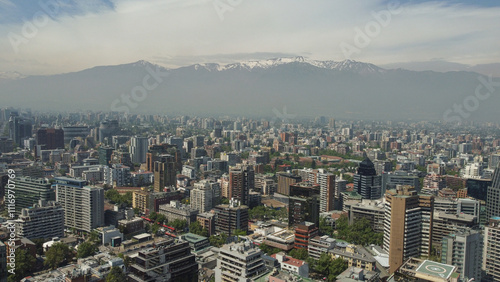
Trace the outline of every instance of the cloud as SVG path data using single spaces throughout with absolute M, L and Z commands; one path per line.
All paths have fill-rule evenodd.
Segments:
M 106 65 L 126 63 L 143 59 L 169 66 L 180 66 L 200 62 L 213 62 L 228 63 L 241 60 L 261 59 L 283 55 L 305 55 L 313 59 L 344 60 L 345 56 L 339 46 L 343 43 L 354 44 L 357 29 L 364 31 L 368 24 L 374 21 L 374 14 L 387 9 L 388 1 L 349 1 L 249 0 L 234 1 L 216 0 L 225 3 L 239 3 L 223 13 L 222 21 L 211 0 L 172 0 L 168 1 L 152 0 L 139 1 L 125 0 L 106 2 L 96 0 L 79 5 L 75 10 L 88 12 L 65 14 L 39 28 L 36 35 L 19 45 L 19 51 L 15 53 L 7 35 L 11 32 L 22 36 L 23 23 L 0 24 L 0 60 L 11 62 L 2 64 L 0 71 L 17 70 L 28 74 L 76 71 L 97 65 Z M 462 4 L 435 2 L 413 2 L 403 3 L 404 9 L 400 14 L 392 15 L 390 23 L 371 39 L 369 44 L 354 55 L 353 59 L 380 64 L 410 61 L 424 61 L 435 58 L 466 64 L 476 64 L 500 62 L 500 31 L 496 26 L 500 19 L 500 7 L 482 7 Z M 23 60 L 40 62 L 37 66 L 19 63 Z

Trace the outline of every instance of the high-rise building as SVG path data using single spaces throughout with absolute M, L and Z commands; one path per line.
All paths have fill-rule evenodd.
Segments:
M 68 228 L 74 228 L 77 230 L 89 232 L 96 228 L 104 225 L 104 190 L 101 188 L 86 186 L 86 181 L 79 180 L 68 178 L 61 177 L 55 178 L 56 196 L 56 201 L 60 203 L 65 212 L 65 226 Z
M 419 192 L 421 187 L 420 186 L 420 181 L 417 173 L 415 173 L 404 171 L 396 171 L 394 172 L 386 172 L 382 174 L 382 194 L 384 194 L 386 190 L 390 190 L 395 189 L 397 185 L 407 185 L 414 186 L 417 192 Z
M 235 200 L 230 200 L 230 204 L 225 204 L 219 205 L 215 207 L 215 232 L 219 234 L 224 233 L 231 237 L 237 229 L 245 231 L 248 231 L 248 207 L 244 205 L 240 205 L 239 201 Z
M 382 197 L 381 176 L 377 176 L 374 164 L 367 157 L 363 162 L 361 162 L 358 169 L 357 174 L 354 175 L 354 191 L 356 191 L 365 199 L 378 199 Z
M 208 180 L 203 180 L 194 184 L 194 189 L 190 193 L 190 204 L 193 209 L 197 210 L 201 213 L 207 212 L 211 210 L 214 206 L 219 204 L 220 199 L 221 195 L 220 183 L 216 182 L 212 182 Z
M 15 191 L 16 195 L 16 204 L 15 206 L 16 212 L 20 212 L 24 208 L 29 208 L 34 206 L 39 200 L 48 201 L 53 201 L 56 199 L 55 194 L 55 190 L 51 186 L 50 182 L 46 179 L 41 178 L 21 177 L 17 177 L 15 181 L 16 189 Z
M 64 137 L 64 143 L 66 144 L 70 142 L 72 140 L 76 138 L 85 138 L 90 134 L 90 130 L 88 126 L 66 126 L 68 127 L 63 127 Z
M 118 120 L 109 120 L 105 119 L 107 120 L 102 121 L 99 128 L 99 142 L 102 143 L 109 142 L 106 144 L 111 145 L 113 135 L 119 135 L 120 131 Z
M 9 136 L 13 141 L 13 142 L 19 146 L 22 146 L 24 139 L 32 137 L 32 124 L 31 120 L 26 119 L 18 115 L 17 112 L 12 112 L 9 121 Z
M 140 137 L 136 136 L 131 138 L 130 153 L 132 162 L 135 163 L 141 164 L 146 162 L 146 155 L 148 151 L 148 138 L 146 137 Z
M 110 166 L 111 161 L 111 157 L 113 153 L 114 149 L 114 148 L 106 146 L 102 146 L 98 148 L 99 160 L 99 164 L 102 165 Z
M 304 221 L 306 222 L 302 222 L 295 225 L 295 240 L 294 247 L 295 249 L 299 249 L 303 248 L 307 250 L 309 245 L 309 241 L 313 238 L 317 236 L 318 236 L 318 229 L 317 225 L 311 222 L 310 222 Z
M 215 281 L 228 282 L 240 282 L 253 281 L 254 278 L 268 271 L 267 270 L 262 257 L 263 253 L 258 247 L 247 241 L 248 242 L 226 244 L 220 248 L 219 256 L 217 260 L 217 266 L 215 269 Z
M 494 217 L 500 216 L 500 168 L 498 167 L 497 167 L 494 172 L 492 179 L 491 187 L 490 185 L 487 190 L 486 205 L 486 213 L 487 219 L 491 219 L 489 218 Z
M 445 237 L 442 241 L 441 262 L 450 265 L 457 266 L 457 270 L 460 274 L 462 281 L 467 281 L 472 278 L 476 281 L 481 281 L 482 253 L 482 246 L 483 240 L 480 232 L 469 229 L 465 229 L 461 231 L 455 232 Z
M 36 239 L 47 239 L 57 237 L 61 238 L 64 237 L 64 210 L 60 204 L 52 201 L 48 202 L 41 200 L 31 208 L 21 210 L 21 213 L 16 221 L 16 232 L 19 238 L 25 237 L 31 240 Z
M 7 282 L 8 273 L 7 264 L 7 246 L 3 243 L 0 240 L 0 282 Z
M 63 129 L 49 128 L 40 128 L 37 132 L 36 141 L 37 145 L 41 145 L 41 149 L 46 150 L 59 149 L 64 148 L 64 133 Z
M 484 241 L 483 258 L 483 262 L 482 269 L 485 270 L 486 276 L 487 277 L 483 277 L 483 281 L 500 281 L 500 248 L 498 247 L 500 244 L 500 217 L 493 217 L 489 219 L 489 224 L 485 227 L 484 232 Z
M 231 168 L 229 172 L 229 195 L 228 195 L 230 199 L 235 199 L 241 202 L 241 204 L 248 206 L 248 199 L 250 190 L 255 188 L 255 176 L 254 171 L 252 166 L 242 166 L 235 168 Z
M 306 182 L 302 182 L 296 184 L 290 185 L 289 210 L 289 219 L 288 224 L 291 226 L 306 221 L 314 223 L 319 226 L 320 200 L 320 189 L 319 185 L 315 184 L 310 184 Z
M 154 180 L 154 192 L 163 192 L 165 187 L 172 186 L 176 186 L 176 165 L 174 157 L 170 155 L 161 155 L 157 157 L 158 161 L 155 161 L 153 166 Z
M 335 181 L 335 175 L 331 173 L 317 172 L 317 182 L 320 186 L 320 212 L 325 212 L 330 211 L 334 209 L 334 203 Z
M 385 195 L 386 202 L 385 205 L 384 234 L 383 247 L 389 254 L 389 272 L 392 273 L 398 269 L 408 258 L 412 257 L 429 256 L 432 245 L 432 231 L 433 209 L 434 197 L 429 195 L 418 195 L 413 186 L 399 186 L 394 190 L 388 190 Z
M 171 239 L 163 242 L 156 242 L 152 248 L 148 248 L 140 251 L 135 259 L 135 264 L 131 264 L 127 281 L 138 282 L 149 281 L 164 281 L 169 282 L 180 281 L 193 282 L 197 281 L 198 275 L 198 265 L 195 259 L 195 255 L 191 253 L 189 242 L 175 242 Z
M 302 181 L 302 178 L 300 176 L 294 175 L 287 173 L 278 173 L 277 176 L 278 182 L 277 193 L 284 195 L 290 195 L 290 185 L 297 183 Z

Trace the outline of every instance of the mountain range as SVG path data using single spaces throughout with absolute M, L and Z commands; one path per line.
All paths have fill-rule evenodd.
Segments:
M 2 105 L 43 110 L 85 110 L 124 111 L 134 113 L 156 113 L 198 115 L 243 115 L 258 118 L 274 117 L 286 107 L 288 114 L 298 117 L 326 116 L 339 118 L 401 120 L 415 119 L 442 120 L 445 112 L 456 104 L 461 105 L 467 102 L 481 83 L 479 76 L 487 80 L 486 76 L 475 72 L 467 71 L 440 72 L 382 68 L 372 64 L 348 60 L 339 62 L 308 60 L 302 57 L 294 57 L 235 63 L 226 65 L 215 64 L 197 64 L 173 69 L 169 69 L 144 61 L 112 66 L 99 66 L 77 72 L 43 76 L 27 76 L 17 73 L 0 73 L 0 99 Z M 475 120 L 497 120 L 500 102 L 497 89 L 487 100 L 480 100 L 468 118 Z

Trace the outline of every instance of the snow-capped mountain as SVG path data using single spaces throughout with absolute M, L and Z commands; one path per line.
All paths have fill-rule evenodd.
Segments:
M 321 115 L 341 118 L 378 119 L 443 119 L 443 115 L 456 105 L 463 104 L 467 97 L 474 94 L 479 82 L 477 72 L 453 72 L 413 71 L 398 69 L 383 69 L 372 64 L 347 60 L 342 62 L 309 60 L 302 57 L 294 57 L 244 62 L 222 65 L 214 63 L 193 65 L 174 69 L 167 69 L 146 61 L 110 66 L 99 66 L 77 72 L 55 75 L 22 77 L 11 73 L 4 76 L 18 79 L 0 80 L 0 99 L 2 105 L 38 109 L 48 109 L 122 111 L 126 110 L 132 113 L 146 113 L 159 112 L 194 115 L 203 114 L 224 114 L 245 115 L 259 118 L 274 117 L 276 111 L 286 107 L 289 114 L 297 116 L 316 116 Z M 470 114 L 471 119 L 491 120 L 498 116 L 499 95 L 491 95 L 487 102 L 481 102 L 477 110 Z
M 0 80 L 14 80 L 19 79 L 27 77 L 26 76 L 18 72 L 14 71 L 12 72 L 0 72 Z
M 298 57 L 278 58 L 255 61 L 247 61 L 222 65 L 216 63 L 198 64 L 191 66 L 196 70 L 205 69 L 203 70 L 214 71 L 239 70 L 249 70 L 247 71 L 268 69 L 288 64 L 301 64 L 313 66 L 322 69 L 345 71 L 351 71 L 361 73 L 365 73 L 384 72 L 385 70 L 372 64 L 350 60 L 338 61 L 326 61 L 308 60 L 301 56 L 296 56 Z

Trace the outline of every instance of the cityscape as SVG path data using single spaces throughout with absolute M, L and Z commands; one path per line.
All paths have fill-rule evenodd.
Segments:
M 441 282 L 500 281 L 500 52 L 500 5 L 497 1 L 447 0 L 440 1 L 378 0 L 364 2 L 316 0 L 312 1 L 178 0 L 96 0 L 90 1 L 52 0 L 28 1 L 0 0 L 0 282 L 228 282 L 389 281 Z

